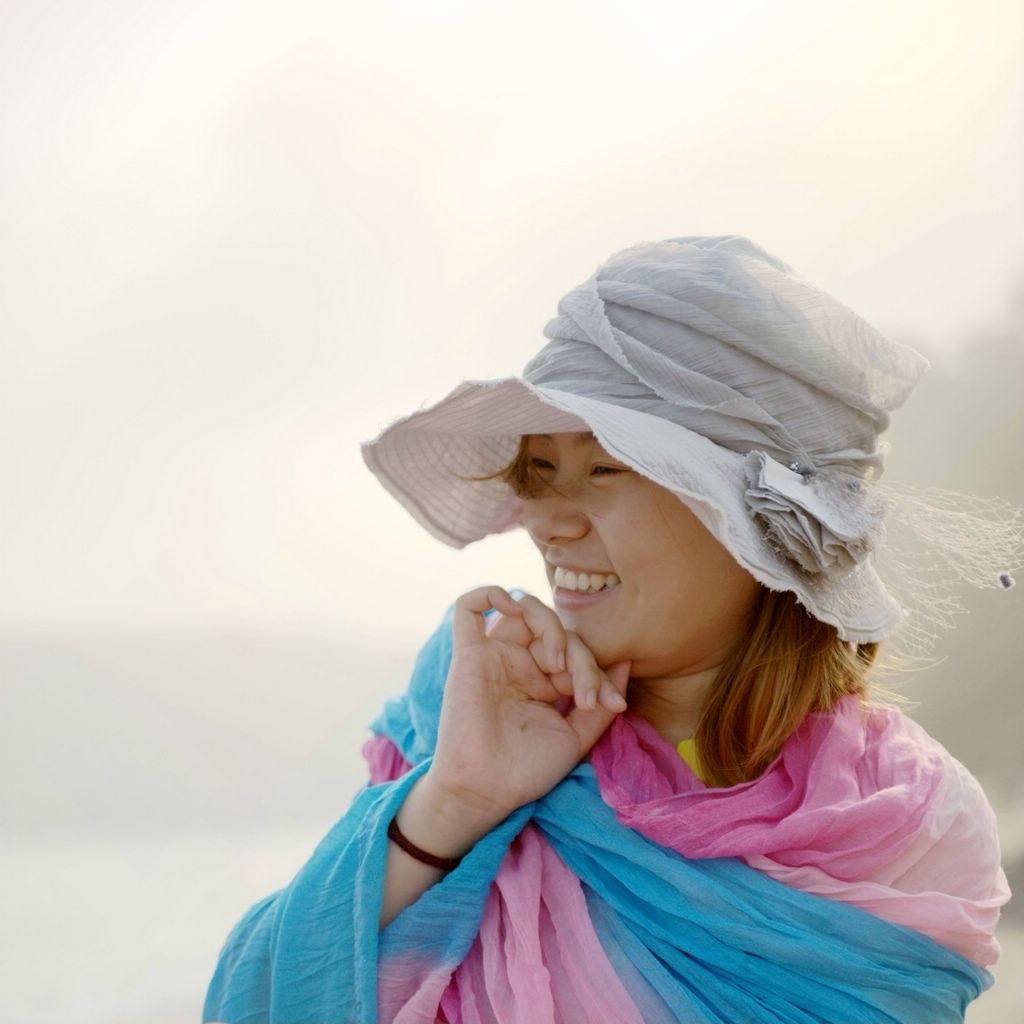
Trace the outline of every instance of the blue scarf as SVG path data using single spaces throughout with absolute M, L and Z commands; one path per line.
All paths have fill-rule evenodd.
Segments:
M 799 1024 L 908 1024 L 962 1022 L 967 1004 L 992 983 L 989 973 L 916 931 L 889 923 L 857 908 L 791 889 L 732 858 L 692 860 L 659 846 L 620 823 L 602 799 L 590 764 L 582 764 L 540 801 L 519 809 L 470 851 L 459 866 L 378 934 L 388 825 L 415 779 L 429 767 L 451 650 L 450 615 L 420 653 L 407 695 L 390 702 L 372 728 L 391 739 L 414 769 L 397 781 L 365 788 L 288 887 L 255 905 L 228 936 L 207 996 L 203 1021 L 231 1024 L 373 1024 L 378 1021 L 378 971 L 415 964 L 415 970 L 449 974 L 462 962 L 477 935 L 489 890 L 511 843 L 530 821 L 581 882 L 591 923 L 606 953 L 644 1020 L 661 1024 Z

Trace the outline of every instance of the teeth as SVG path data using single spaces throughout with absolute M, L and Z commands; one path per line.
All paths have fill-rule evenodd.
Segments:
M 621 579 L 615 574 L 589 573 L 583 572 L 578 574 L 562 568 L 556 568 L 554 574 L 554 582 L 557 587 L 567 590 L 584 593 L 595 593 L 605 589 L 609 589 L 619 584 Z

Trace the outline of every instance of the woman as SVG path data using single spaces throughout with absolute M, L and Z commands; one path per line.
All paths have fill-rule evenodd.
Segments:
M 289 887 L 253 908 L 229 937 L 208 996 L 206 1021 L 598 1022 L 955 1021 L 990 980 L 999 907 L 1008 898 L 991 811 L 970 774 L 898 711 L 866 702 L 866 677 L 876 646 L 904 617 L 877 571 L 887 543 L 881 521 L 900 507 L 877 483 L 884 456 L 877 439 L 925 365 L 744 238 L 684 238 L 625 250 L 564 299 L 545 346 L 520 379 L 464 384 L 438 405 L 394 424 L 364 450 L 369 467 L 431 532 L 455 546 L 518 524 L 526 528 L 545 562 L 554 605 L 490 585 L 464 595 L 420 655 L 407 695 L 385 707 L 367 749 L 372 781 Z M 1014 516 L 992 514 L 985 526 L 915 504 L 915 528 L 934 522 L 939 563 L 958 550 L 966 576 L 997 578 L 1020 541 Z

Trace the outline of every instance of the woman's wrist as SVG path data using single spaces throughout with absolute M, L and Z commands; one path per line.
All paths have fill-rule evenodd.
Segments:
M 461 862 L 462 857 L 440 857 L 425 850 L 413 843 L 402 833 L 398 825 L 397 816 L 391 820 L 387 832 L 388 839 L 408 855 L 422 864 L 440 871 L 449 872 L 458 867 Z
M 410 844 L 441 859 L 457 859 L 463 856 L 509 814 L 489 801 L 479 799 L 469 794 L 458 793 L 437 782 L 428 772 L 413 785 L 395 816 L 395 821 L 400 832 Z

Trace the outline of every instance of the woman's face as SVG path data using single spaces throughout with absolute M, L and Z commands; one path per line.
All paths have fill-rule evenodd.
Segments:
M 529 435 L 525 452 L 535 486 L 523 500 L 522 521 L 545 560 L 556 610 L 565 627 L 578 633 L 603 666 L 629 659 L 634 679 L 689 674 L 719 665 L 730 647 L 742 636 L 760 587 L 678 498 L 607 454 L 589 433 Z

